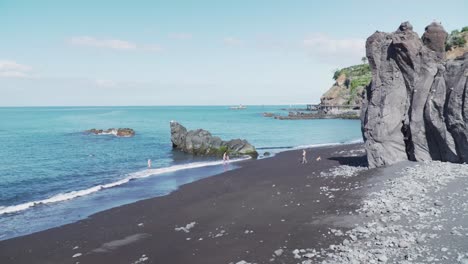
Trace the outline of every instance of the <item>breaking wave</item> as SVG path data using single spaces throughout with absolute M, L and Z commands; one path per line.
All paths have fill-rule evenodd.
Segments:
M 213 166 L 222 165 L 224 161 L 209 161 L 207 162 L 197 162 L 171 166 L 162 168 L 148 169 L 128 174 L 125 178 L 110 183 L 97 185 L 86 189 L 64 193 L 60 193 L 48 198 L 41 200 L 32 201 L 20 204 L 9 206 L 0 207 L 0 215 L 5 214 L 19 212 L 36 206 L 70 200 L 79 197 L 85 196 L 93 193 L 125 184 L 132 180 L 139 179 L 162 174 L 183 170 L 199 168 Z M 246 158 L 233 159 L 229 162 L 233 163 L 250 159 L 250 157 L 244 157 Z

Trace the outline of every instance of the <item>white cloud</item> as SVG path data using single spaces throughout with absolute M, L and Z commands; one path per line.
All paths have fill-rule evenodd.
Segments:
M 333 38 L 325 34 L 315 34 L 307 37 L 303 40 L 303 45 L 307 51 L 313 57 L 318 60 L 323 62 L 340 63 L 359 63 L 360 59 L 365 55 L 365 40 L 357 38 L 342 38 L 344 39 Z
M 162 47 L 159 45 L 154 44 L 152 45 L 145 45 L 141 46 L 141 49 L 147 51 L 155 52 L 159 52 L 162 51 Z
M 97 79 L 99 80 L 95 80 L 97 81 L 95 82 L 97 86 L 106 88 L 113 87 L 114 87 L 118 84 L 115 81 L 103 79 Z
M 185 40 L 192 39 L 192 34 L 188 33 L 170 33 L 169 36 L 169 38 L 174 39 L 181 40 Z
M 140 50 L 157 52 L 161 51 L 161 47 L 158 45 L 148 45 L 142 44 L 144 45 L 137 44 L 129 41 L 114 39 L 100 39 L 88 36 L 78 36 L 74 37 L 71 37 L 68 41 L 71 45 L 89 47 L 103 48 L 108 49 L 125 51 L 124 50 L 130 51 L 131 50 Z
M 244 41 L 240 39 L 233 37 L 225 37 L 223 40 L 224 44 L 228 45 L 229 46 L 242 46 L 244 45 Z
M 29 66 L 17 63 L 18 62 L 4 60 L 0 60 L 0 71 L 27 71 L 31 70 L 31 67 Z
M 13 78 L 24 78 L 31 77 L 30 74 L 31 69 L 32 71 L 32 67 L 28 66 L 29 65 L 20 64 L 14 61 L 2 60 L 0 60 L 0 77 Z

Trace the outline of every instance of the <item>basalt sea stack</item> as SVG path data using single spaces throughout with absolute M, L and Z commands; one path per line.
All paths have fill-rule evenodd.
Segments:
M 365 90 L 361 118 L 363 135 L 367 152 L 369 167 L 378 167 L 405 160 L 421 161 L 430 160 L 437 160 L 453 162 L 468 162 L 468 102 L 467 75 L 468 53 L 449 61 L 445 61 L 445 42 L 448 35 L 439 23 L 433 23 L 426 27 L 425 32 L 421 38 L 413 30 L 412 26 L 409 22 L 405 22 L 393 33 L 376 32 L 367 39 L 366 48 L 366 53 L 372 72 L 372 82 Z
M 184 152 L 196 155 L 221 156 L 227 151 L 232 156 L 241 156 L 248 155 L 256 158 L 258 154 L 254 146 L 245 140 L 237 139 L 226 141 L 221 140 L 221 138 L 214 136 L 208 131 L 201 129 L 187 131 L 186 128 L 177 122 L 171 121 L 170 125 L 171 131 L 171 140 L 174 149 L 178 149 Z

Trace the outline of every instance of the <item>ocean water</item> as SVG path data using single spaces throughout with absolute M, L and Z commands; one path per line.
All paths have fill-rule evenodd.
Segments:
M 287 113 L 281 109 L 286 106 L 250 106 L 244 110 L 231 110 L 226 106 L 173 107 L 56 107 L 0 108 L 0 240 L 27 234 L 73 222 L 100 211 L 139 200 L 168 194 L 184 184 L 238 167 L 235 162 L 226 167 L 218 159 L 195 157 L 172 150 L 169 123 L 174 119 L 190 129 L 203 128 L 224 139 L 245 138 L 259 149 L 260 154 L 266 151 L 273 153 L 299 147 L 326 144 L 348 143 L 361 140 L 359 120 L 279 120 L 263 117 L 262 112 Z M 89 128 L 106 128 L 130 127 L 136 131 L 136 136 L 129 138 L 120 138 L 110 135 L 90 135 L 82 132 Z M 153 169 L 147 169 L 147 158 L 153 161 Z

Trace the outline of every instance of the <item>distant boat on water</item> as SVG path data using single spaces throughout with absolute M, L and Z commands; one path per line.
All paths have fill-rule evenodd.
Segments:
M 234 110 L 242 110 L 248 108 L 246 106 L 240 105 L 239 106 L 235 106 L 229 107 L 229 109 Z

